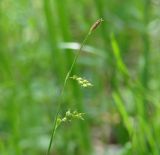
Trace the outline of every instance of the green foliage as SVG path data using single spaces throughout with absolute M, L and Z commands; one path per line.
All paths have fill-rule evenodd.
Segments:
M 58 125 L 62 123 L 63 127 L 59 126 L 54 137 L 54 142 L 50 154 L 61 155 L 99 155 L 103 154 L 110 155 L 114 154 L 121 155 L 160 155 L 160 94 L 160 62 L 159 45 L 160 23 L 160 5 L 159 0 L 135 0 L 131 1 L 103 0 L 81 0 L 77 1 L 73 0 L 33 0 L 1 0 L 0 3 L 0 154 L 5 155 L 37 155 L 46 154 L 50 138 L 53 127 L 52 123 L 57 113 Z M 93 31 L 98 26 L 81 50 L 80 56 L 71 70 L 69 70 L 80 47 L 82 41 L 87 32 Z M 63 97 L 59 96 L 59 95 L 67 74 L 67 80 Z M 57 111 L 59 101 L 61 101 L 61 107 L 58 114 Z M 101 18 L 105 19 L 102 25 L 102 20 L 95 21 Z M 76 120 L 69 123 L 63 123 L 70 120 Z M 67 110 L 74 108 L 77 112 Z M 82 89 L 89 86 L 90 89 Z M 81 118 L 85 118 L 82 122 Z

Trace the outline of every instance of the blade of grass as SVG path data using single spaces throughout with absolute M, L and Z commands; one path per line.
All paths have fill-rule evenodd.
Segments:
M 114 53 L 115 60 L 117 67 L 117 68 L 124 76 L 128 76 L 128 71 L 124 63 L 123 64 L 123 59 L 122 61 L 120 50 L 117 42 L 113 33 L 111 33 L 111 44 L 113 51 L 113 55 Z
M 131 136 L 133 132 L 133 127 L 131 123 L 132 123 L 129 118 L 129 116 L 123 102 L 122 101 L 122 100 L 119 94 L 117 93 L 119 92 L 113 92 L 113 94 L 112 95 L 116 105 L 121 115 L 124 122 L 124 124 L 126 127 L 130 135 Z
M 54 69 L 55 69 L 55 71 L 58 75 L 58 79 L 60 79 L 60 81 L 63 81 L 64 77 L 65 68 L 66 64 L 65 66 L 65 61 L 64 56 L 60 51 L 57 44 L 58 35 L 56 27 L 55 20 L 52 16 L 53 13 L 52 12 L 51 4 L 50 0 L 44 0 L 44 11 L 46 19 L 47 25 L 49 36 L 52 52 L 51 54 L 53 58 L 53 61 L 50 61 L 54 64 L 52 64 Z M 61 64 L 60 67 L 57 68 L 57 65 L 58 67 L 60 63 Z
M 144 0 L 144 25 L 145 29 L 142 35 L 143 40 L 144 44 L 144 64 L 142 76 L 142 82 L 145 88 L 148 89 L 149 72 L 149 57 L 150 45 L 148 33 L 148 30 L 147 30 L 150 17 L 150 4 L 151 6 L 150 2 L 151 4 L 150 0 L 146 0 L 145 2 Z

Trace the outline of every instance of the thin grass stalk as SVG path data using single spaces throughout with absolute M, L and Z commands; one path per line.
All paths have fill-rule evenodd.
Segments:
M 141 78 L 144 89 L 144 94 L 145 94 L 143 99 L 144 105 L 143 105 L 145 109 L 143 110 L 145 111 L 144 115 L 146 115 L 143 117 L 147 117 L 147 102 L 146 95 L 148 91 L 149 74 L 149 70 L 150 64 L 149 66 L 150 45 L 148 33 L 148 29 L 147 31 L 150 15 L 150 2 L 151 4 L 150 0 L 145 0 L 144 3 L 144 31 L 142 35 L 144 45 L 144 49 L 143 54 L 144 64 L 142 74 L 142 78 Z
M 92 32 L 93 31 L 100 25 L 103 20 L 101 19 L 96 22 L 100 21 L 99 22 L 95 27 L 95 24 L 93 24 L 93 25 L 90 29 L 82 42 L 82 43 L 79 50 L 75 56 L 70 68 L 67 74 L 66 75 L 63 85 L 63 86 L 60 92 L 59 97 L 61 99 L 63 95 L 64 91 L 65 88 L 68 80 L 74 67 L 81 52 L 83 47 L 88 39 Z M 47 155 L 49 155 L 51 149 L 52 141 L 53 143 L 53 138 L 55 134 L 57 121 L 59 113 L 60 113 L 61 105 L 62 104 L 61 100 L 59 100 L 58 105 L 57 111 L 55 117 L 53 127 L 51 136 L 47 152 Z
M 149 14 L 150 8 L 150 0 L 145 0 L 144 3 L 145 3 L 144 6 L 144 22 L 145 30 L 142 37 L 143 37 L 144 47 L 144 67 L 142 77 L 142 81 L 145 88 L 148 89 L 149 72 L 149 54 L 150 46 L 148 33 L 147 28 L 148 27 L 150 12 Z

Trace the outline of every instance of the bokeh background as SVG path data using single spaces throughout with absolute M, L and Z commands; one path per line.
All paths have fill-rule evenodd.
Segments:
M 54 118 L 57 106 L 57 101 L 61 99 L 62 105 L 60 113 L 62 117 L 68 109 L 80 112 L 85 113 L 84 120 L 75 120 L 63 124 L 57 129 L 51 153 L 53 155 L 152 155 L 160 155 L 160 59 L 160 0 L 63 0 L 1 0 L 0 3 L 0 155 L 41 155 L 46 154 L 50 138 Z M 94 86 L 86 89 L 80 87 L 76 82 L 69 80 L 63 96 L 63 98 L 59 98 L 59 92 L 62 87 L 65 76 L 82 41 L 93 23 L 99 18 L 103 18 L 104 22 L 90 37 L 83 50 L 72 73 L 90 80 Z

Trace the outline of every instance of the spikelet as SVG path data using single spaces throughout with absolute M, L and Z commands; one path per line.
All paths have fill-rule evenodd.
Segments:
M 73 112 L 69 110 L 67 111 L 66 112 L 64 117 L 61 117 L 59 116 L 56 123 L 56 129 L 59 125 L 60 126 L 61 123 L 68 122 L 72 121 L 73 119 L 84 120 L 83 115 L 84 117 L 84 113 L 80 113 L 76 111 L 73 111 Z
M 91 32 L 93 31 L 104 21 L 101 17 L 101 19 L 98 19 L 91 27 L 89 31 L 89 34 L 93 33 Z
M 89 81 L 81 77 L 79 77 L 75 75 L 74 74 L 73 76 L 69 78 L 73 78 L 71 79 L 75 80 L 83 87 L 89 87 L 93 86 Z

